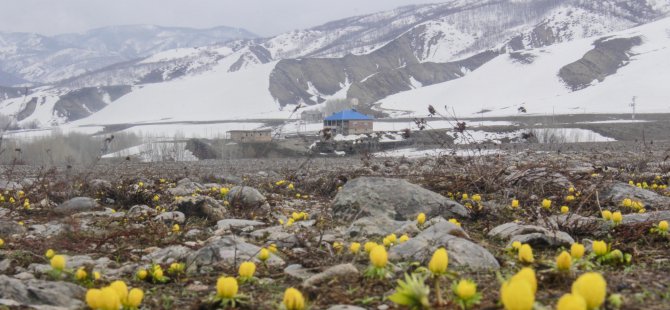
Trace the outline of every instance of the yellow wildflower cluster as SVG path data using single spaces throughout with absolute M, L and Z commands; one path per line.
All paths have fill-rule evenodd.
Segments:
M 645 211 L 644 205 L 641 201 L 628 198 L 626 198 L 622 200 L 621 205 L 625 208 L 627 208 L 640 213 L 644 213 Z
M 125 282 L 121 281 L 114 281 L 109 286 L 98 289 L 89 289 L 86 294 L 85 299 L 87 304 L 91 309 L 108 310 L 118 310 L 119 308 L 128 309 L 138 309 L 141 304 L 144 297 L 144 292 L 138 288 L 133 288 L 129 290 Z

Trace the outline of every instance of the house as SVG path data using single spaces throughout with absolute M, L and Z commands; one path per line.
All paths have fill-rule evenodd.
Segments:
M 321 111 L 315 110 L 311 110 L 307 111 L 303 111 L 301 114 L 301 120 L 302 120 L 309 123 L 317 123 L 323 121 L 324 117 L 323 113 Z
M 272 142 L 272 130 L 268 129 L 266 130 L 232 130 L 228 132 L 230 139 L 236 142 L 250 143 L 261 142 Z
M 345 135 L 352 135 L 372 133 L 373 131 L 373 118 L 367 115 L 358 112 L 354 109 L 350 109 L 335 113 L 324 119 L 324 129 L 330 129 L 333 135 L 340 134 Z

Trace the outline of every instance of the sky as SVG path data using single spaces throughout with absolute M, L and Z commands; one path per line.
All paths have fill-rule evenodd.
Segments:
M 200 28 L 208 28 L 216 26 L 227 26 L 244 28 L 261 36 L 269 36 L 296 29 L 302 29 L 318 25 L 337 19 L 391 9 L 404 5 L 439 2 L 442 0 L 0 0 L 0 32 L 32 32 L 47 35 L 75 32 L 82 32 L 94 28 L 117 25 L 144 24 Z

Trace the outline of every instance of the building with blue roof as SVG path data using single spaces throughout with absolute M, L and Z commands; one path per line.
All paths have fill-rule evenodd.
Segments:
M 373 118 L 359 112 L 354 109 L 350 109 L 348 110 L 344 110 L 333 114 L 324 119 L 324 129 L 329 129 L 333 134 L 352 135 L 372 133 L 373 131 Z

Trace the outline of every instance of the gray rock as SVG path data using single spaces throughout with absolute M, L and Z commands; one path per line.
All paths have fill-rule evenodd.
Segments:
M 65 215 L 83 212 L 95 211 L 101 209 L 95 199 L 87 197 L 76 197 L 71 199 L 64 202 L 55 208 L 54 207 L 54 212 L 58 214 Z
M 188 238 L 194 238 L 202 234 L 203 232 L 202 230 L 198 229 L 191 229 L 183 235 L 185 236 L 183 237 Z
M 242 183 L 242 179 L 239 177 L 232 174 L 224 173 L 220 173 L 213 176 L 218 181 L 222 183 L 229 184 L 238 184 Z
M 194 197 L 186 197 L 181 199 L 175 203 L 176 209 L 181 212 L 187 217 L 197 217 L 206 219 L 212 222 L 216 222 L 225 218 L 226 210 L 223 206 L 214 199 L 207 196 L 198 196 Z
M 23 186 L 17 182 L 5 180 L 0 180 L 0 189 L 6 190 L 10 190 L 14 191 L 17 190 L 22 190 L 23 188 Z
M 256 230 L 250 234 L 251 236 L 258 240 L 263 240 L 267 242 L 271 242 L 276 244 L 281 247 L 292 247 L 298 244 L 298 240 L 295 234 L 286 231 L 283 226 L 274 226 L 263 229 Z
M 376 177 L 360 177 L 346 183 L 338 193 L 333 202 L 333 212 L 336 217 L 352 220 L 367 216 L 378 217 L 384 217 L 389 219 L 402 221 L 412 219 L 418 214 L 422 212 L 431 217 L 435 216 L 456 217 L 469 217 L 468 209 L 454 201 L 402 179 L 396 179 Z
M 177 186 L 173 188 L 169 188 L 167 191 L 171 194 L 175 196 L 186 196 L 190 195 L 199 189 L 201 190 L 205 188 L 201 184 L 194 182 L 187 178 L 177 181 Z
M 4 273 L 8 271 L 11 266 L 12 262 L 12 260 L 8 258 L 5 259 L 1 260 L 0 261 L 0 273 Z
M 258 190 L 252 187 L 244 186 L 236 186 L 231 189 L 226 197 L 227 201 L 232 205 L 235 206 L 251 208 L 258 207 L 265 203 L 266 199 Z
M 556 190 L 569 188 L 572 184 L 565 176 L 557 172 L 553 172 L 544 167 L 540 167 L 538 168 L 532 168 L 524 170 L 517 170 L 513 169 L 511 173 L 504 180 L 504 182 L 513 187 L 522 186 L 520 187 L 541 186 L 547 188 L 556 189 Z
M 174 211 L 170 212 L 166 212 L 156 215 L 154 218 L 155 221 L 159 221 L 163 222 L 167 224 L 172 224 L 177 223 L 182 224 L 185 222 L 186 218 L 184 214 L 184 213 L 177 211 Z
M 132 207 L 131 207 L 127 213 L 127 215 L 132 217 L 147 216 L 156 214 L 156 210 L 146 205 L 136 205 Z
M 56 221 L 52 221 L 44 224 L 37 224 L 29 226 L 29 232 L 34 235 L 37 235 L 45 237 L 52 236 L 59 234 L 65 231 L 65 224 Z
M 256 257 L 261 248 L 255 245 L 245 242 L 241 237 L 224 237 L 219 239 L 215 239 L 205 246 L 187 257 L 187 264 L 199 267 L 208 266 L 213 264 L 222 263 L 230 265 L 238 265 L 242 262 L 247 261 L 261 262 Z M 285 263 L 281 258 L 273 254 L 266 262 L 269 266 L 283 266 Z
M 12 300 L 21 305 L 32 306 L 46 305 L 63 307 L 69 309 L 83 309 L 85 305 L 82 301 L 86 291 L 84 288 L 71 283 L 60 281 L 56 282 L 52 281 L 34 280 L 23 281 L 5 276 L 0 274 L 0 298 L 7 300 Z
M 629 198 L 643 202 L 646 208 L 659 209 L 670 209 L 670 197 L 666 197 L 649 190 L 643 189 L 621 182 L 615 182 L 609 186 L 609 189 L 602 194 L 602 199 L 608 201 L 614 205 L 620 205 L 625 198 Z
M 266 224 L 265 223 L 257 221 L 240 219 L 225 219 L 217 222 L 217 225 L 218 229 L 230 230 L 231 228 L 235 228 L 240 229 L 238 228 L 253 227 L 263 226 Z
M 531 225 L 522 225 L 515 223 L 506 223 L 493 228 L 488 234 L 488 236 L 505 240 L 508 240 L 510 244 L 516 241 L 523 243 L 527 243 L 534 247 L 553 247 L 568 246 L 575 242 L 573 238 L 568 234 L 564 232 L 556 230 L 550 230 L 539 226 Z
M 321 272 L 312 276 L 303 282 L 303 287 L 315 287 L 325 282 L 327 282 L 335 278 L 356 278 L 359 276 L 359 272 L 356 267 L 352 264 L 348 263 L 349 264 L 344 264 L 332 266 Z
M 449 255 L 451 265 L 460 266 L 476 269 L 498 269 L 500 265 L 492 254 L 484 248 L 466 239 L 462 238 L 464 232 L 460 227 L 448 222 L 438 222 L 415 237 L 390 249 L 389 254 L 390 259 L 395 260 L 412 260 L 425 262 L 429 260 L 433 252 L 440 247 L 445 247 Z
M 357 307 L 359 306 L 347 305 L 332 305 L 334 306 L 330 306 L 327 310 L 366 310 L 365 308 Z
M 15 222 L 3 220 L 0 220 L 0 236 L 8 236 L 16 234 L 21 234 L 25 232 L 26 231 L 25 227 L 22 226 Z
M 654 212 L 637 213 L 627 214 L 623 215 L 623 219 L 622 224 L 632 224 L 637 223 L 648 222 L 657 223 L 664 220 L 666 221 L 670 221 L 670 211 L 652 211 Z
M 101 191 L 108 190 L 112 189 L 112 185 L 109 181 L 101 179 L 94 179 L 89 182 L 89 184 L 93 190 L 97 191 Z
M 154 263 L 170 263 L 174 262 L 183 261 L 187 256 L 193 252 L 192 250 L 186 247 L 179 245 L 174 245 L 153 252 L 149 254 L 142 257 L 142 260 L 147 261 Z
M 284 269 L 284 273 L 291 277 L 292 277 L 299 280 L 306 280 L 315 275 L 315 273 L 311 271 L 299 264 L 291 264 Z

